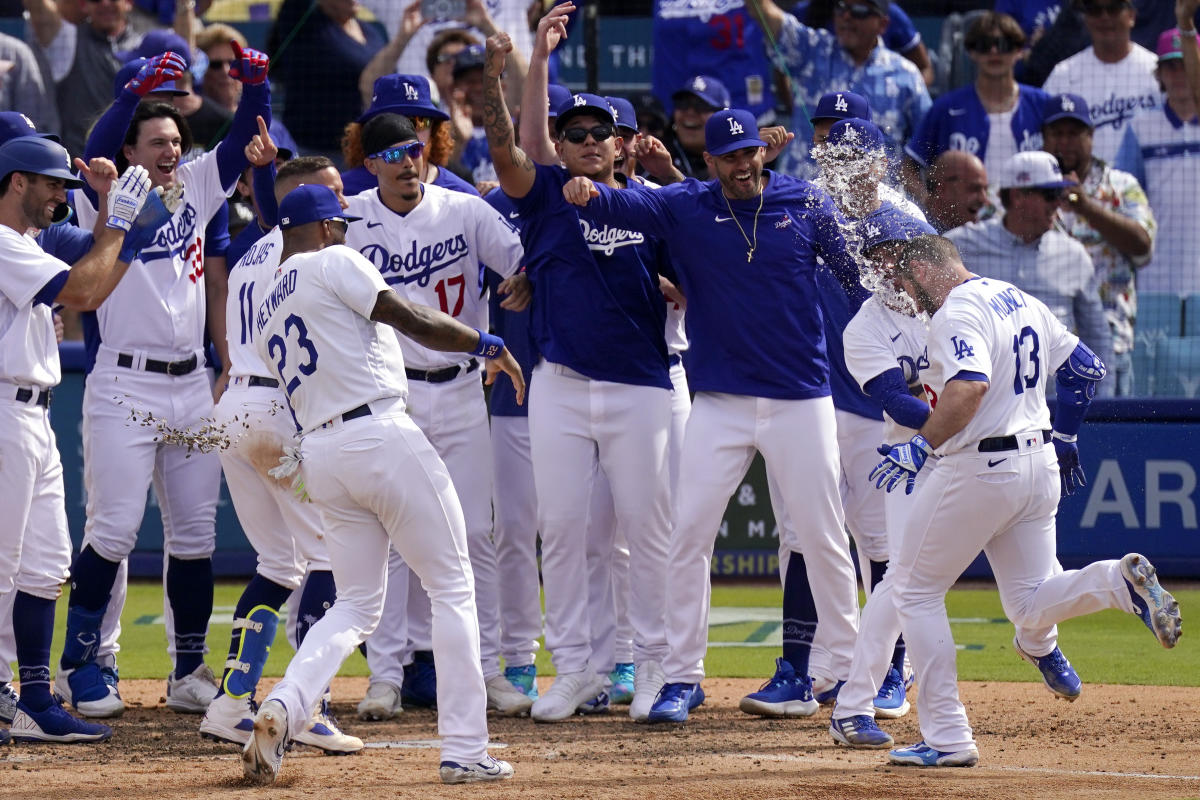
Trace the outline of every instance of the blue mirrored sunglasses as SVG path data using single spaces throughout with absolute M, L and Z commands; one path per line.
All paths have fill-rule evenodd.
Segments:
M 392 147 L 379 152 L 368 155 L 367 157 L 373 159 L 380 159 L 389 164 L 398 163 L 403 161 L 407 158 L 417 159 L 422 155 L 425 145 L 421 141 L 416 141 L 408 144 Z

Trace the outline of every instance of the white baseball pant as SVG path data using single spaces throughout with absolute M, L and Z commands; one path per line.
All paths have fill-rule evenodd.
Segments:
M 845 673 L 856 633 L 857 613 L 856 581 L 840 504 L 836 494 L 838 470 L 834 409 L 830 397 L 801 400 L 781 400 L 700 391 L 694 400 L 684 439 L 669 564 L 667 629 L 670 652 L 663 665 L 669 682 L 699 683 L 704 675 L 703 659 L 707 648 L 711 560 L 716 534 L 729 499 L 749 467 L 756 448 L 765 458 L 768 479 L 779 488 L 780 507 L 795 521 L 794 541 L 780 543 L 804 554 L 819 619 L 830 628 L 831 651 L 846 653 Z
M 311 629 L 270 698 L 283 701 L 293 737 L 309 724 L 309 713 L 346 658 L 376 627 L 383 612 L 389 544 L 394 547 L 420 578 L 432 601 L 433 649 L 438 677 L 438 730 L 442 740 L 442 759 L 474 764 L 484 759 L 488 738 L 484 679 L 481 671 L 473 576 L 462 512 L 449 473 L 428 440 L 404 412 L 401 400 L 371 402 L 372 415 L 347 422 L 338 419 L 302 438 L 303 472 L 307 489 L 320 510 L 338 596 L 333 606 Z
M 617 525 L 625 529 L 631 552 L 629 617 L 634 633 L 634 664 L 661 660 L 666 649 L 664 618 L 669 523 L 668 504 L 667 440 L 670 421 L 670 393 L 663 389 L 592 380 L 564 366 L 543 361 L 535 368 L 530 393 L 530 438 L 542 541 L 542 570 L 546 607 L 546 643 L 559 674 L 612 668 L 593 662 L 590 638 L 591 624 L 587 593 L 579 590 L 587 585 L 587 511 L 590 499 L 589 478 L 597 462 L 608 478 Z
M 409 626 L 410 596 L 418 595 L 425 599 L 424 590 L 394 546 L 388 552 L 387 577 L 384 599 L 384 618 L 368 639 L 366 656 L 371 683 L 388 683 L 397 689 L 403 686 L 403 664 L 411 659 L 410 632 Z M 422 649 L 430 649 L 431 630 L 421 644 Z
M 922 734 L 928 746 L 945 751 L 962 750 L 974 742 L 957 689 L 956 652 L 945 608 L 945 594 L 982 549 L 993 570 L 1006 616 L 1015 624 L 1020 647 L 1035 656 L 1047 655 L 1057 644 L 1056 622 L 1113 607 L 1131 613 L 1135 610 L 1116 560 L 1097 561 L 1082 569 L 1063 572 L 1056 558 L 1056 514 L 1060 496 L 1059 466 L 1052 445 L 1042 444 L 1040 431 L 1016 436 L 1021 449 L 1002 453 L 981 453 L 969 448 L 942 458 L 913 502 L 896 562 L 895 599 L 912 664 L 922 684 L 916 700 Z M 1025 445 L 1027 437 L 1038 441 L 1032 448 Z
M 493 416 L 491 422 L 493 481 L 494 538 L 497 556 L 501 626 L 500 650 L 507 667 L 533 665 L 542 632 L 539 572 L 537 558 L 537 502 L 529 443 L 529 422 L 526 416 Z

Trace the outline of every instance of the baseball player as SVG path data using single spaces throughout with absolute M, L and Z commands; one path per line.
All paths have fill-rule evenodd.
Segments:
M 243 746 L 252 734 L 252 700 L 278 626 L 280 606 L 303 584 L 299 597 L 297 640 L 302 643 L 311 626 L 337 599 L 319 515 L 313 504 L 300 502 L 286 486 L 281 486 L 266 473 L 295 436 L 295 422 L 288 410 L 287 396 L 254 349 L 254 312 L 263 288 L 272 281 L 282 245 L 278 227 L 252 245 L 230 274 L 230 291 L 226 309 L 229 322 L 230 385 L 216 405 L 216 424 L 228 428 L 231 444 L 219 454 L 239 522 L 259 557 L 256 572 L 235 606 L 229 652 L 219 690 L 200 723 L 200 735 Z M 330 188 L 343 206 L 340 175 L 328 159 L 320 156 L 294 158 L 282 167 L 274 183 L 277 202 L 300 184 L 318 184 Z M 309 724 L 296 734 L 295 741 L 335 754 L 355 753 L 364 746 L 360 739 L 341 732 L 329 713 L 327 699 L 321 698 L 311 713 Z M 255 169 L 273 164 L 277 151 L 264 124 L 245 152 Z
M 212 603 L 212 553 L 215 543 L 214 523 L 221 467 L 217 455 L 192 453 L 184 446 L 157 443 L 155 426 L 131 424 L 131 413 L 146 413 L 179 431 L 199 424 L 214 412 L 211 385 L 201 366 L 206 303 L 203 263 L 205 225 L 224 203 L 247 163 L 243 150 L 257 131 L 257 116 L 270 117 L 266 55 L 249 49 L 239 53 L 233 72 L 246 86 L 229 135 L 214 151 L 183 165 L 178 159 L 190 146 L 187 124 L 173 106 L 160 103 L 138 104 L 139 92 L 168 74 L 167 65 L 153 59 L 127 87 L 116 107 L 126 110 L 127 128 L 112 114 L 93 133 L 93 140 L 113 141 L 113 129 L 121 130 L 117 163 L 145 166 L 155 186 L 183 185 L 183 202 L 150 248 L 145 248 L 131 267 L 131 274 L 84 325 L 94 365 L 87 382 L 84 399 L 85 484 L 89 503 L 83 546 L 73 565 L 66 642 L 55 687 L 79 709 L 90 706 L 97 714 L 118 715 L 124 706 L 114 687 L 104 681 L 95 648 L 118 566 L 132 549 L 145 509 L 146 488 L 153 482 L 163 515 L 167 580 L 174 630 L 174 670 L 168 678 L 166 706 L 180 712 L 203 713 L 217 691 L 217 681 L 202 659 Z M 96 208 L 87 196 L 76 195 L 76 210 L 85 228 L 96 218 Z
M 727 501 L 758 448 L 790 518 L 798 522 L 784 559 L 803 551 L 821 624 L 829 626 L 831 649 L 850 652 L 856 631 L 857 603 L 854 572 L 836 492 L 838 471 L 834 413 L 813 275 L 820 255 L 848 292 L 859 286 L 857 268 L 838 229 L 840 217 L 828 194 L 811 184 L 762 169 L 764 141 L 758 137 L 753 115 L 741 109 L 715 112 L 706 125 L 706 161 L 719 177 L 706 183 L 690 181 L 647 192 L 615 192 L 586 179 L 565 186 L 566 196 L 609 225 L 630 225 L 666 241 L 688 305 L 689 381 L 696 394 L 685 432 L 667 577 L 669 654 L 663 665 L 667 680 L 648 716 L 650 721 L 683 721 L 702 700 L 703 657 L 707 643 L 708 585 L 713 539 Z M 812 703 L 806 662 L 794 678 Z M 794 440 L 797 430 L 806 432 L 803 447 Z
M 367 168 L 378 178 L 379 187 L 349 198 L 349 210 L 364 221 L 351 227 L 346 242 L 374 264 L 388 284 L 406 300 L 435 308 L 482 331 L 488 329 L 488 312 L 481 272 L 484 264 L 505 279 L 516 274 L 522 265 L 522 247 L 514 227 L 478 197 L 421 182 L 424 146 L 409 118 L 398 114 L 380 113 L 365 124 L 362 136 Z M 409 340 L 401 340 L 409 383 L 409 413 L 446 464 L 463 507 L 480 616 L 481 652 L 489 709 L 508 716 L 526 713 L 533 702 L 504 677 L 500 665 L 499 575 L 492 533 L 490 438 L 486 404 L 479 378 L 479 360 L 431 351 Z M 408 594 L 408 637 L 416 650 L 429 650 L 428 600 L 418 584 L 411 582 Z M 398 662 L 403 640 L 386 643 L 373 637 L 368 643 L 368 658 L 375 677 L 382 658 Z
M 910 493 L 917 474 L 931 455 L 941 459 L 913 500 L 895 561 L 895 599 L 913 664 L 923 684 L 917 700 L 923 742 L 889 752 L 893 764 L 927 766 L 973 766 L 980 756 L 956 688 L 955 650 L 945 607 L 945 593 L 982 548 L 995 574 L 1005 614 L 1016 624 L 1015 650 L 1039 669 L 1052 692 L 1067 697 L 1078 693 L 1079 678 L 1056 645 L 1058 621 L 1112 607 L 1138 615 L 1164 647 L 1174 647 L 1182 630 L 1178 602 L 1160 586 L 1149 560 L 1135 552 L 1064 573 L 1055 556 L 1055 516 L 1061 493 L 1070 494 L 1084 482 L 1076 441 L 1077 432 L 1105 366 L 1039 301 L 1008 283 L 969 274 L 950 240 L 923 235 L 906 244 L 895 274 L 920 311 L 931 316 L 927 345 L 929 366 L 921 376 L 934 411 L 909 442 L 880 448 L 887 455 L 872 474 L 889 492 L 903 482 Z M 1052 369 L 1058 402 L 1052 431 L 1045 396 Z
M 152 185 L 144 167 L 131 167 L 118 180 L 116 168 L 108 160 L 75 161 L 106 210 L 106 219 L 95 226 L 95 245 L 72 266 L 44 252 L 27 232 L 44 229 L 65 218 L 67 189 L 83 183 L 70 169 L 71 161 L 63 146 L 36 135 L 13 138 L 0 147 L 0 257 L 6 266 L 0 273 L 0 398 L 0 449 L 7 455 L 0 462 L 0 504 L 12 518 L 0 540 L 0 593 L 14 593 L 12 619 L 21 687 L 10 728 L 0 738 L 64 743 L 108 740 L 111 728 L 71 717 L 50 692 L 50 654 L 56 599 L 69 573 L 71 546 L 66 520 L 62 468 L 48 414 L 51 390 L 62 379 L 51 309 L 55 303 L 79 310 L 93 309 L 104 300 L 127 272 L 129 254 L 121 253 L 124 237 L 144 203 Z
M 635 689 L 629 713 L 634 720 L 644 721 L 663 678 L 661 660 L 667 650 L 664 620 L 669 521 L 666 447 L 670 422 L 671 383 L 664 332 L 666 308 L 658 287 L 659 246 L 635 227 L 598 224 L 587 209 L 573 209 L 562 197 L 562 186 L 574 175 L 588 175 L 615 186 L 612 167 L 616 144 L 613 112 L 603 97 L 581 93 L 559 107 L 555 123 L 558 142 L 550 141 L 545 118 L 548 55 L 564 35 L 569 3 L 558 5 L 540 22 L 523 99 L 522 141 L 533 157 L 518 147 L 498 79 L 512 43 L 505 33 L 488 37 L 484 84 L 485 126 L 501 188 L 512 200 L 521 221 L 527 271 L 534 288 L 531 325 L 543 361 L 535 368 L 530 415 L 530 437 L 541 534 L 546 640 L 559 676 L 530 709 L 535 721 L 563 721 L 603 691 L 612 656 L 592 652 L 590 609 L 586 592 L 589 479 L 597 467 L 607 475 L 617 523 L 625 532 L 631 551 L 630 622 L 634 632 Z M 650 192 L 633 183 L 629 193 Z
M 512 766 L 487 756 L 486 691 L 481 670 L 472 573 L 462 512 L 449 473 L 426 438 L 406 414 L 407 389 L 403 355 L 396 337 L 382 322 L 433 350 L 465 351 L 488 360 L 489 382 L 499 368 L 510 374 L 523 400 L 524 382 L 518 365 L 499 338 L 477 331 L 436 310 L 410 303 L 390 289 L 376 267 L 351 248 L 340 246 L 350 221 L 329 188 L 310 184 L 293 189 L 279 205 L 283 247 L 273 283 L 265 287 L 254 312 L 255 348 L 286 392 L 301 434 L 299 478 L 320 510 L 339 599 L 307 634 L 281 681 L 260 708 L 243 754 L 244 773 L 255 782 L 270 783 L 278 776 L 285 744 L 307 724 L 308 712 L 347 656 L 377 626 L 382 609 L 389 543 L 411 565 L 432 597 L 433 645 L 439 672 L 438 724 L 442 742 L 441 778 L 446 784 L 511 778 Z

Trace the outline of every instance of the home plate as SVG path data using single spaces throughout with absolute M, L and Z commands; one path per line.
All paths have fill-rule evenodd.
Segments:
M 390 749 L 440 749 L 442 744 L 440 739 L 420 739 L 416 740 L 365 742 L 363 748 Z M 490 749 L 505 749 L 508 744 L 497 742 L 489 742 L 487 746 Z

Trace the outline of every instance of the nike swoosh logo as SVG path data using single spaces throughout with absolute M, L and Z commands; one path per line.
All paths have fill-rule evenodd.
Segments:
M 376 222 L 368 221 L 366 225 L 368 229 L 381 226 L 383 222 Z
M 519 212 L 510 212 L 509 214 L 509 218 L 512 219 L 516 219 L 520 216 Z
M 965 114 L 967 110 L 964 108 L 951 108 L 948 110 L 948 114 L 955 117 L 960 116 Z
M 988 467 L 994 467 L 1002 463 L 1008 459 L 1006 458 L 1002 458 L 995 461 L 988 460 Z
M 733 217 L 731 217 L 723 218 L 718 215 L 715 217 L 715 221 L 719 223 L 721 222 L 728 221 L 732 221 Z
M 902 335 L 903 334 L 899 333 L 889 339 L 893 342 L 897 341 Z

